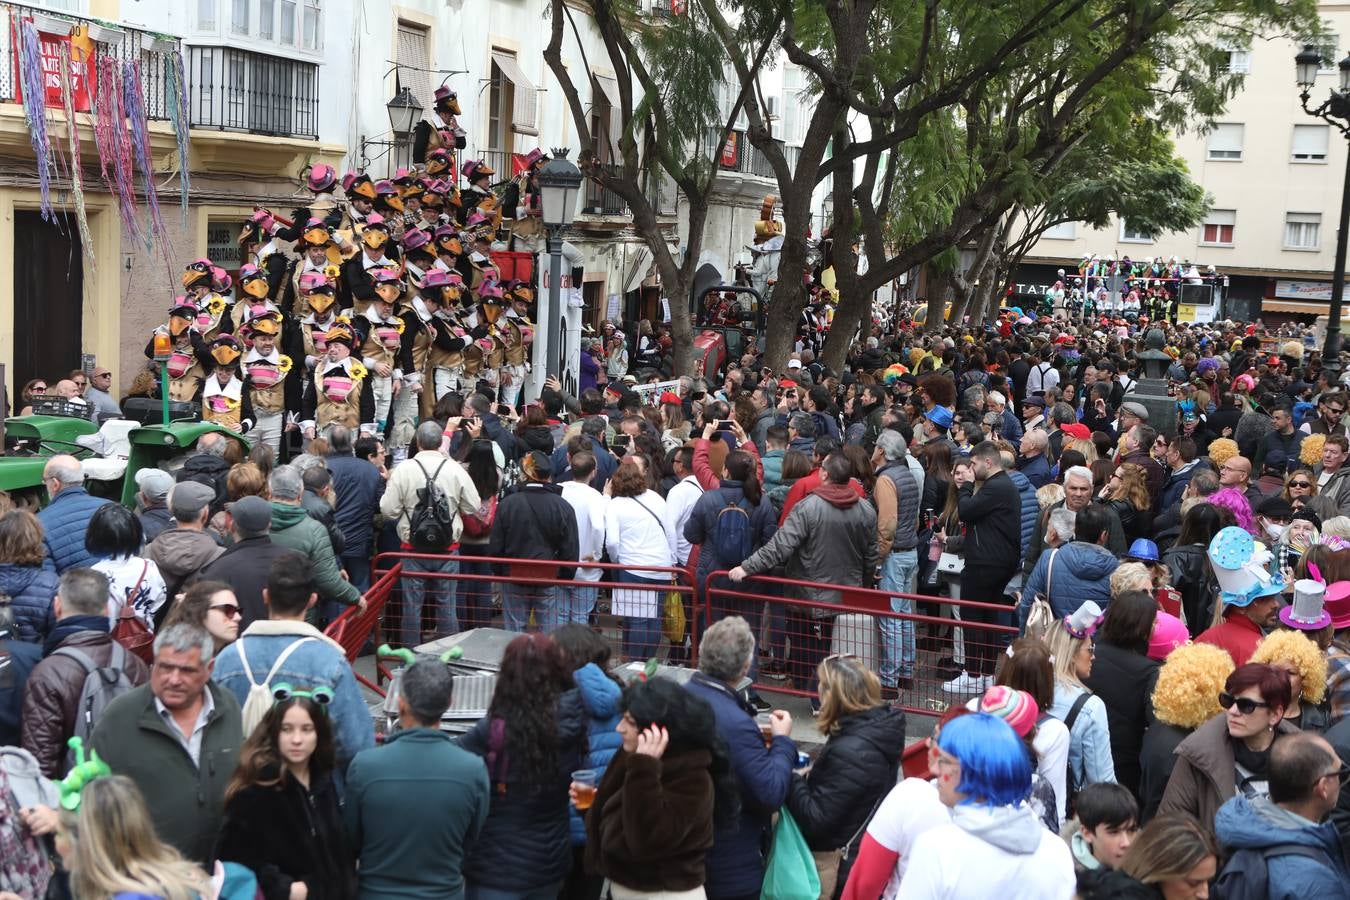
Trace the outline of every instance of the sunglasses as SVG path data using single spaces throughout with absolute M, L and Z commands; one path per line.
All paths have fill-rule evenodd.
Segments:
M 1306 489 L 1311 487 L 1311 483 L 1307 481 L 1291 481 L 1289 484 L 1290 487 L 1299 488 L 1304 488 Z
M 1240 714 L 1249 715 L 1259 708 L 1267 708 L 1271 705 L 1266 702 L 1244 697 L 1236 697 L 1227 691 L 1219 693 L 1218 700 L 1221 707 L 1226 710 L 1236 706 Z
M 38 384 L 40 385 L 35 385 L 30 389 L 34 392 L 39 392 L 48 390 L 48 386 L 44 384 Z
M 220 610 L 226 618 L 234 618 L 240 616 L 241 612 L 240 607 L 235 604 L 220 604 L 208 607 L 214 610 Z

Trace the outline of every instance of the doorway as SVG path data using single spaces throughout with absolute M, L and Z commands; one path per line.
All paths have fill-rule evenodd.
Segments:
M 16 210 L 14 226 L 14 369 L 12 382 L 16 395 L 28 380 L 39 377 L 49 379 L 50 386 L 81 363 L 83 305 L 83 253 L 73 217 L 59 213 L 53 222 L 44 221 L 39 212 Z

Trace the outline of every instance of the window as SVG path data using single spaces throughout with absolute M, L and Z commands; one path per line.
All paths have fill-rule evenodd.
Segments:
M 197 9 L 197 29 L 201 31 L 214 31 L 217 27 L 217 0 L 198 0 Z
M 240 35 L 248 35 L 249 31 L 251 12 L 251 0 L 232 0 L 231 29 L 232 33 Z
M 592 74 L 592 133 L 600 159 L 604 164 L 618 158 L 618 144 L 623 131 L 622 118 L 622 100 L 617 79 L 605 75 Z
M 805 78 L 803 70 L 795 65 L 786 65 L 784 76 L 784 88 L 782 130 L 780 137 L 788 144 L 800 145 L 804 139 L 810 119 L 810 110 L 806 102 L 807 98 Z
M 1249 74 L 1251 70 L 1251 54 L 1250 50 L 1240 49 L 1229 49 L 1227 52 L 1227 72 L 1230 74 Z
M 431 113 L 434 102 L 434 90 L 430 82 L 429 31 L 425 27 L 400 21 L 398 25 L 396 55 L 398 86 L 409 88 L 420 106 Z
M 1292 145 L 1291 160 L 1297 162 L 1325 162 L 1327 158 L 1329 137 L 1329 125 L 1308 125 L 1294 125 Z
M 1121 242 L 1152 243 L 1155 237 L 1152 233 L 1146 230 L 1134 228 L 1127 222 L 1122 219 L 1120 229 L 1120 238 Z
M 295 0 L 281 0 L 280 44 L 295 45 L 295 19 L 296 7 Z
M 500 78 L 503 82 L 503 89 L 509 83 L 510 91 L 498 89 L 498 100 L 510 100 L 510 107 L 496 107 L 494 102 L 494 114 L 500 109 L 499 118 L 509 120 L 512 131 L 537 136 L 537 89 L 521 69 L 513 52 L 492 49 L 494 78 Z M 499 146 L 498 149 L 509 150 L 509 146 Z
M 1207 158 L 1212 161 L 1234 161 L 1241 160 L 1244 126 L 1239 123 L 1221 123 L 1215 125 L 1209 137 Z
M 259 27 L 259 37 L 266 40 L 274 40 L 276 12 L 276 0 L 260 0 Z
M 1235 210 L 1216 210 L 1209 211 L 1202 227 L 1201 243 L 1216 245 L 1232 245 L 1234 240 Z
M 509 126 L 509 97 L 511 85 L 504 77 L 495 61 L 490 68 L 488 115 L 489 119 L 487 131 L 490 149 L 509 152 L 512 140 Z
M 1056 240 L 1074 240 L 1076 237 L 1076 222 L 1063 222 L 1052 226 L 1046 229 L 1042 234 L 1042 238 Z
M 1286 214 L 1284 246 L 1288 250 L 1317 251 L 1320 247 L 1320 235 L 1321 213 L 1301 213 L 1291 212 Z
M 302 49 L 310 51 L 316 51 L 320 49 L 321 38 L 320 27 L 320 0 L 304 0 L 304 5 L 302 11 Z
M 721 119 L 724 124 L 727 120 L 733 106 L 740 95 L 741 89 L 741 83 L 734 67 L 728 66 L 724 71 L 724 75 L 719 92 L 719 106 Z M 746 130 L 748 125 L 743 102 L 738 110 L 735 120 L 732 125 L 733 130 Z

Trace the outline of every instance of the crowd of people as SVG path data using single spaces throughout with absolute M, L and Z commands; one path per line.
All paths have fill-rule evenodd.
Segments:
M 1350 437 L 1347 389 L 1297 334 L 1270 335 L 1258 324 L 1166 327 L 1168 412 L 1140 395 L 1142 333 L 1019 322 L 919 334 L 902 315 L 895 328 L 876 324 L 833 372 L 804 344 L 778 373 L 748 352 L 716 383 L 688 376 L 650 400 L 620 378 L 572 396 L 555 380 L 519 410 L 472 386 L 446 391 L 427 415 L 413 415 L 403 460 L 358 421 L 334 421 L 283 465 L 271 441 L 242 446 L 210 432 L 176 470 L 138 472 L 135 511 L 88 494 L 78 459 L 53 456 L 42 474 L 50 502 L 39 512 L 0 506 L 0 787 L 0 889 L 21 897 L 210 896 L 233 889 L 270 898 L 439 896 L 476 898 L 788 896 L 792 847 L 799 849 L 796 890 L 828 897 L 1157 897 L 1343 895 L 1350 891 L 1350 797 L 1339 797 L 1350 740 Z M 367 600 L 373 554 L 404 552 L 401 587 L 384 611 L 384 634 L 405 647 L 486 625 L 512 631 L 486 717 L 457 739 L 438 727 L 455 691 L 450 668 L 430 658 L 407 667 L 399 683 L 398 729 L 379 736 L 346 654 L 319 628 Z M 893 598 L 875 622 L 876 667 L 836 629 L 837 608 L 868 587 Z M 899 778 L 909 706 L 932 685 L 944 711 L 927 742 L 926 776 Z M 800 755 L 790 714 L 767 699 L 787 687 L 807 696 L 821 744 Z M 652 659 L 696 669 L 685 686 L 649 668 L 623 684 L 616 663 Z M 671 573 L 687 569 L 699 605 L 688 595 L 671 629 Z

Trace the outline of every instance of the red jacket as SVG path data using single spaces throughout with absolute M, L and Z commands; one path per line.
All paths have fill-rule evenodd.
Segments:
M 780 527 L 785 523 L 788 515 L 793 507 L 809 493 L 813 492 L 823 483 L 825 477 L 818 466 L 805 476 L 799 478 L 790 490 L 784 502 L 779 522 Z M 866 499 L 866 492 L 861 483 L 855 478 L 849 482 L 860 498 Z
M 1263 635 L 1257 625 L 1236 607 L 1226 612 L 1224 621 L 1197 636 L 1196 642 L 1210 644 L 1226 650 L 1234 660 L 1235 666 L 1241 666 L 1249 661 Z

